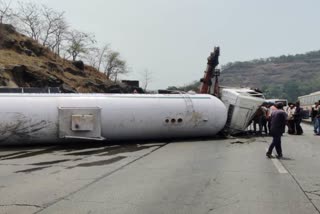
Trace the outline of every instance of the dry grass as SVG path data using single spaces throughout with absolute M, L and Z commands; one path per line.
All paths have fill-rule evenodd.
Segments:
M 32 66 L 36 66 L 41 67 L 39 66 L 43 65 L 43 59 L 20 54 L 14 51 L 10 50 L 0 50 L 0 63 L 6 66 L 7 65 L 13 65 L 17 64 L 20 65 Z

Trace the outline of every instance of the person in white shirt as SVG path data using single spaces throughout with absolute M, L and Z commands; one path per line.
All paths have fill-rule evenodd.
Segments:
M 296 109 L 294 104 L 292 103 L 291 102 L 286 110 L 287 115 L 288 115 L 287 119 L 288 133 L 289 134 L 295 134 L 295 130 L 294 115 Z

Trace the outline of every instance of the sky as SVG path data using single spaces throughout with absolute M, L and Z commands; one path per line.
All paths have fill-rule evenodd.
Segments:
M 270 0 L 266 1 L 256 0 L 90 0 L 37 0 L 33 2 L 45 4 L 59 11 L 65 11 L 66 18 L 71 27 L 78 30 L 94 34 L 99 45 L 110 44 L 112 49 L 120 52 L 121 56 L 126 60 L 132 72 L 121 79 L 137 79 L 143 81 L 143 73 L 146 69 L 153 74 L 148 89 L 164 89 L 170 86 L 182 86 L 201 78 L 206 67 L 207 58 L 215 46 L 220 46 L 220 65 L 236 61 L 243 61 L 274 56 L 302 53 L 320 49 L 320 29 L 319 25 L 320 17 L 319 9 L 320 5 L 320 0 Z

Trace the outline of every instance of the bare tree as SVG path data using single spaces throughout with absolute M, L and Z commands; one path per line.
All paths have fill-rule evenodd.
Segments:
M 97 68 L 96 66 L 97 70 L 101 71 L 100 70 L 101 66 L 104 60 L 108 58 L 108 51 L 110 51 L 110 46 L 111 45 L 107 44 L 105 45 L 99 50 L 98 55 L 99 53 L 98 57 Z
M 110 75 L 110 79 L 111 77 L 115 83 L 116 82 L 118 81 L 118 76 L 120 75 L 124 75 L 130 72 L 127 66 L 126 61 L 121 60 L 118 62 L 118 66 L 114 69 L 114 72 Z
M 19 2 L 18 15 L 17 15 L 20 21 L 19 24 L 19 30 L 23 33 L 35 40 L 39 42 L 44 46 L 49 48 L 56 53 L 60 55 L 61 42 L 65 39 L 68 26 L 65 20 L 64 12 L 59 12 L 55 10 L 44 5 L 39 5 L 33 2 Z
M 152 72 L 151 72 L 147 69 L 146 69 L 142 72 L 142 76 L 143 80 L 142 79 L 144 91 L 146 91 L 148 86 L 152 81 Z
M 70 55 L 71 56 L 73 61 L 75 61 L 78 56 L 83 53 L 84 54 L 88 53 L 90 49 L 94 48 L 92 46 L 95 42 L 94 37 L 93 35 L 75 30 L 74 30 L 70 32 L 69 32 L 67 37 L 67 41 L 68 45 L 67 46 L 67 50 L 66 50 Z
M 29 2 L 25 3 L 19 2 L 19 13 L 20 27 L 22 32 L 26 34 L 33 39 L 37 41 L 39 41 L 41 35 L 41 31 L 43 27 L 43 24 L 41 16 L 41 8 L 36 4 L 32 2 Z
M 87 64 L 97 69 L 98 61 L 100 50 L 98 47 L 93 47 L 84 55 L 84 59 Z
M 4 23 L 4 21 L 7 21 L 13 18 L 14 14 L 12 8 L 11 10 L 11 6 L 12 0 L 11 0 L 8 2 L 4 0 L 0 0 L 0 24 Z
M 49 46 L 51 49 L 53 51 L 58 55 L 60 56 L 61 47 L 63 42 L 67 40 L 67 32 L 69 27 L 64 18 L 63 18 L 56 22 L 56 29 L 57 29 L 54 33 L 53 37 L 50 39 Z
M 130 70 L 128 69 L 126 61 L 120 58 L 120 53 L 112 50 L 111 51 L 109 43 L 100 48 L 91 48 L 89 52 L 86 55 L 86 60 L 90 65 L 94 67 L 98 70 L 102 72 L 106 75 L 108 79 L 111 79 L 116 82 L 118 80 L 118 76 L 121 75 L 127 74 Z
M 45 5 L 42 5 L 41 16 L 42 14 L 43 21 L 43 25 L 41 31 L 41 37 L 42 45 L 48 47 L 53 45 L 51 44 L 53 37 L 62 32 L 61 30 L 66 26 L 64 19 L 64 12 L 58 12 L 50 8 Z
M 110 46 L 108 43 L 100 48 L 96 47 L 90 49 L 90 50 L 86 55 L 85 57 L 88 64 L 95 68 L 99 71 L 104 72 L 99 69 L 104 69 L 105 67 L 105 62 L 107 62 L 108 54 L 108 53 L 110 50 Z
M 117 81 L 118 76 L 121 74 L 125 74 L 129 72 L 129 68 L 128 70 L 126 61 L 121 59 L 120 56 L 119 52 L 114 51 L 110 50 L 106 56 L 104 63 L 104 72 L 106 75 L 108 79 L 112 79 L 115 81 Z

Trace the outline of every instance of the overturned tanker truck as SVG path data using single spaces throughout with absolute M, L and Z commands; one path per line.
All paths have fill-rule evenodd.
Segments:
M 171 94 L 173 95 L 112 94 L 0 94 L 0 116 L 1 120 L 0 125 L 0 144 L 50 143 L 70 141 L 105 141 L 144 139 L 156 139 L 186 137 L 212 136 L 218 133 L 225 125 L 227 118 L 227 111 L 225 105 L 215 96 L 207 95 Z
M 202 94 L 190 94 L 186 93 L 174 94 L 74 94 L 48 93 L 0 93 L 0 145 L 51 143 L 83 141 L 107 141 L 178 138 L 213 136 L 222 131 L 233 134 L 245 130 L 259 105 L 264 101 L 263 95 L 248 89 L 233 89 L 220 87 L 211 95 L 213 72 L 218 62 L 219 48 L 215 50 L 208 59 L 208 65 L 203 82 L 201 90 Z
M 214 68 L 219 64 L 220 47 L 215 47 L 213 52 L 210 55 L 207 60 L 207 67 L 204 73 L 204 76 L 201 80 L 200 93 L 205 94 L 212 94 L 217 97 L 223 102 L 227 109 L 227 121 L 224 128 L 224 133 L 229 134 L 237 134 L 245 131 L 249 125 L 252 120 L 258 109 L 265 101 L 265 97 L 259 90 L 247 88 L 236 88 L 219 86 L 219 82 L 218 79 L 220 75 L 220 70 Z

